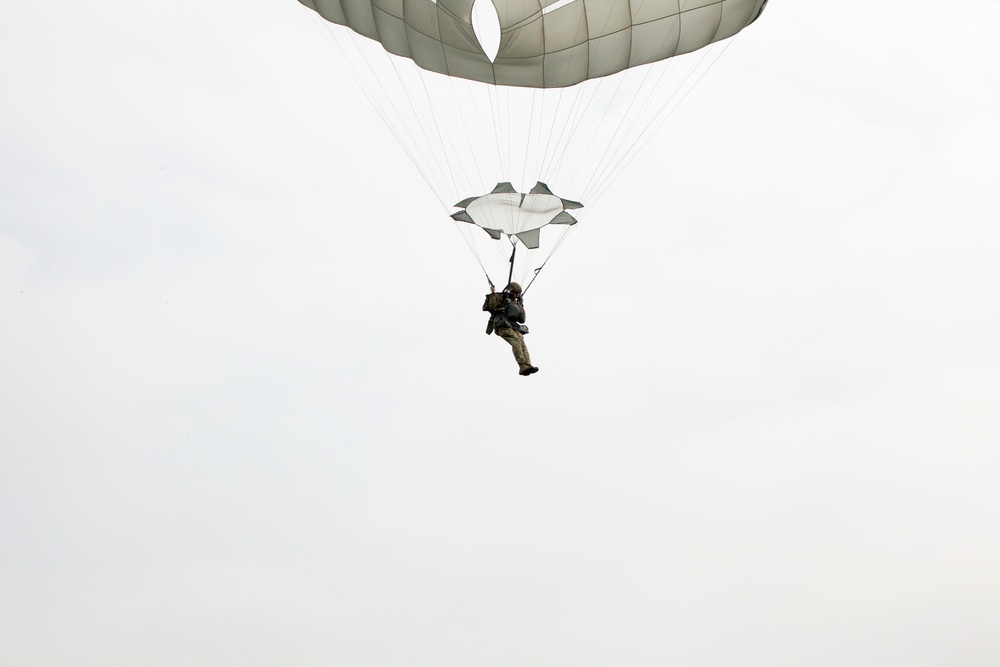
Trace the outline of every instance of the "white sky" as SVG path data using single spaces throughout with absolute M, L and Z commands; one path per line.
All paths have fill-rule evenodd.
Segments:
M 431 667 L 534 665 L 992 667 L 1000 663 L 1000 341 L 997 186 L 1000 175 L 1000 1 L 771 2 L 569 239 L 528 296 L 529 346 L 540 374 L 519 378 L 504 342 L 484 336 L 483 279 L 460 237 L 321 37 L 308 10 L 293 0 L 147 3 L 46 1 L 5 5 L 0 17 L 0 663 L 20 666 L 417 665 Z

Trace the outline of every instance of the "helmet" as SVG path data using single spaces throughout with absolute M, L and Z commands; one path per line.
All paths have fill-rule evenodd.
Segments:
M 522 289 L 518 282 L 512 282 L 507 286 L 506 291 L 507 291 L 513 294 L 522 294 Z

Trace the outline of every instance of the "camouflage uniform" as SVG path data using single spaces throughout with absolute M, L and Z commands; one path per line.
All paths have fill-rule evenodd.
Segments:
M 510 327 L 503 328 L 496 328 L 494 333 L 502 338 L 511 345 L 514 358 L 517 362 L 520 370 L 525 370 L 531 366 L 530 357 L 524 341 L 524 335 Z
M 487 330 L 487 334 L 494 333 L 506 341 L 512 348 L 513 355 L 518 365 L 520 374 L 525 375 L 537 372 L 538 369 L 531 365 L 530 357 L 524 341 L 524 336 L 520 329 L 525 319 L 525 312 L 519 296 L 521 290 L 519 285 L 512 283 L 517 289 L 513 296 L 505 292 L 500 294 L 494 293 L 487 296 L 482 309 L 491 313 L 491 317 Z

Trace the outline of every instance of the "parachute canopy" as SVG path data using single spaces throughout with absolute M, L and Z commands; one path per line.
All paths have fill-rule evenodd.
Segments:
M 422 69 L 455 77 L 499 85 L 539 88 L 561 88 L 693 51 L 734 35 L 758 18 L 768 0 L 648 0 L 641 2 L 622 0 L 412 0 L 298 0 L 331 22 L 347 26 L 358 34 L 380 42 L 387 52 L 411 59 Z M 499 49 L 491 59 L 483 48 L 484 36 L 478 33 L 472 16 L 475 3 L 493 3 L 499 32 Z
M 768 0 L 297 0 L 305 6 L 441 204 L 489 280 L 499 272 L 519 281 L 535 276 L 631 160 L 731 43 L 730 38 L 759 17 Z M 683 152 L 664 149 L 658 159 L 659 171 L 646 177 L 656 179 L 664 194 L 671 189 L 671 172 L 684 166 Z M 716 131 L 708 124 L 695 122 L 682 130 L 689 137 Z
M 494 240 L 500 240 L 501 234 L 516 237 L 529 249 L 538 249 L 541 228 L 550 224 L 574 225 L 578 221 L 566 210 L 583 208 L 581 203 L 560 198 L 553 194 L 544 183 L 538 182 L 528 194 L 518 193 L 510 182 L 497 184 L 492 193 L 466 199 L 455 206 L 464 209 L 451 215 L 454 220 L 466 222 L 482 227 Z

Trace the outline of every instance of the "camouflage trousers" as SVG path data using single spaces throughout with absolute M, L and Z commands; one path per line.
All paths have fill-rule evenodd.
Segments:
M 522 370 L 531 366 L 530 357 L 526 346 L 524 340 L 523 334 L 511 328 L 504 327 L 495 330 L 495 334 L 499 336 L 511 345 L 514 358 L 518 364 L 520 370 Z

